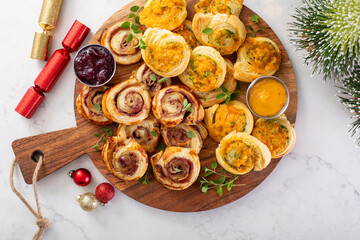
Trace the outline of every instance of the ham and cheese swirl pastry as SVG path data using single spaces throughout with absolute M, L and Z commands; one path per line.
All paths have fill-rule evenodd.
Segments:
M 147 170 L 148 166 L 148 158 L 147 154 L 143 148 L 133 139 L 129 139 L 123 142 L 117 137 L 109 137 L 104 147 L 102 153 L 102 158 L 108 171 L 115 176 L 125 181 L 129 181 L 136 180 L 140 178 L 144 175 Z
M 247 37 L 243 45 L 239 49 L 237 53 L 238 58 L 234 66 L 235 70 L 234 75 L 235 79 L 246 82 L 251 82 L 257 78 L 263 76 L 268 75 L 272 75 L 279 69 L 281 61 L 281 53 L 277 45 L 271 40 L 267 38 L 261 37 Z
M 105 116 L 102 110 L 102 100 L 104 93 L 108 88 L 107 86 L 103 86 L 94 88 L 90 88 L 89 86 L 84 86 L 82 90 L 78 96 L 76 100 L 76 104 L 78 112 L 86 119 L 90 122 L 97 125 L 108 125 L 112 123 L 112 121 L 105 117 Z
M 186 125 L 182 123 L 172 128 L 164 125 L 161 126 L 161 134 L 163 139 L 165 143 L 168 147 L 173 146 L 179 147 L 192 148 L 198 155 L 203 145 L 203 141 L 207 136 L 207 131 L 205 125 L 202 123 L 195 125 Z
M 139 68 L 134 75 L 139 81 L 145 84 L 150 95 L 152 97 L 161 89 L 167 86 L 171 86 L 171 78 L 163 78 L 163 77 L 156 74 L 145 64 L 143 64 Z M 159 80 L 161 80 L 160 84 Z
M 140 23 L 144 25 L 148 28 L 158 28 L 170 30 L 173 30 L 179 27 L 183 23 L 187 16 L 187 9 L 186 11 L 187 2 L 184 0 L 147 0 L 144 6 L 144 10 L 139 15 L 140 19 Z
M 148 47 L 141 49 L 141 53 L 143 58 L 145 62 L 153 72 L 161 76 L 166 77 L 172 77 L 180 75 L 186 68 L 190 60 L 191 50 L 189 46 L 183 37 L 177 34 L 171 32 L 167 30 L 155 28 L 148 28 L 144 34 L 145 36 L 144 41 Z
M 174 147 L 169 147 L 164 150 L 152 156 L 150 160 L 152 165 L 155 178 L 163 185 L 167 188 L 173 190 L 182 190 L 187 188 L 195 182 L 199 175 L 200 169 L 200 161 L 198 156 L 193 150 L 188 148 Z
M 223 83 L 225 79 L 226 69 L 226 63 L 218 51 L 211 47 L 205 46 L 199 46 L 194 49 L 191 54 L 190 62 L 186 69 L 179 77 L 182 82 L 191 89 L 202 92 L 206 92 L 211 91 L 220 87 Z
M 104 113 L 107 118 L 117 123 L 121 124 L 130 125 L 138 123 L 143 120 L 147 118 L 150 112 L 151 104 L 151 98 L 147 90 L 147 86 L 136 79 L 134 78 L 124 81 L 113 86 L 105 92 L 102 102 L 102 108 Z
M 214 48 L 219 51 L 221 55 L 227 55 L 237 51 L 240 46 L 244 41 L 246 37 L 246 30 L 244 25 L 239 18 L 233 15 L 223 14 L 210 14 L 196 13 L 193 19 L 192 27 L 195 35 L 199 42 L 203 45 L 210 46 Z
M 224 92 L 221 90 L 223 89 L 219 88 L 212 91 L 207 92 L 193 91 L 199 98 L 204 108 L 205 107 L 209 107 L 222 102 L 225 101 L 225 98 L 219 99 L 215 98 L 220 94 Z M 226 63 L 226 72 L 225 79 L 221 87 L 225 87 L 231 93 L 235 91 L 237 84 L 237 80 L 235 80 L 233 76 L 234 72 L 234 67 L 230 60 L 226 59 L 224 59 Z
M 188 20 L 185 20 L 182 26 L 177 29 L 174 30 L 173 32 L 174 32 L 181 35 L 192 49 L 200 45 L 195 36 L 192 29 L 192 22 Z
M 279 117 L 272 119 L 265 119 L 259 118 L 256 122 L 252 134 L 255 137 L 263 143 L 268 147 L 271 153 L 272 158 L 277 158 L 281 157 L 289 152 L 293 147 L 295 143 L 296 139 L 296 134 L 294 129 L 289 122 L 284 114 Z
M 137 141 L 145 150 L 145 151 L 150 153 L 154 152 L 159 142 L 160 138 L 160 125 L 156 119 L 150 114 L 149 117 L 141 122 L 134 125 L 127 125 L 119 124 L 117 134 L 118 138 L 122 141 L 126 141 L 127 139 L 131 138 Z
M 209 132 L 210 137 L 214 139 L 215 141 L 220 142 L 222 138 L 231 132 L 235 130 L 238 132 L 244 132 L 250 134 L 253 128 L 254 121 L 251 113 L 249 109 L 241 102 L 236 100 L 231 100 L 228 105 L 224 104 L 216 104 L 209 108 L 205 110 L 205 123 Z
M 216 151 L 216 155 L 217 161 L 223 168 L 229 172 L 237 175 L 241 175 L 249 172 L 253 169 L 256 171 L 260 171 L 268 166 L 271 160 L 271 154 L 267 146 L 254 137 L 246 133 L 239 132 L 233 131 L 223 138 L 220 143 Z
M 110 50 L 113 55 L 115 60 L 118 64 L 127 65 L 132 64 L 138 62 L 141 58 L 141 53 L 139 48 L 135 48 L 139 43 L 137 38 L 133 37 L 131 41 L 127 44 L 127 39 L 130 33 L 130 28 L 123 29 L 121 26 L 124 22 L 118 22 L 106 30 L 101 37 L 101 44 Z M 142 32 L 137 35 L 142 36 Z
M 194 7 L 196 12 L 208 13 L 212 13 L 214 14 L 218 13 L 227 14 L 231 14 L 237 16 L 238 18 L 240 14 L 242 9 L 243 4 L 243 0 L 200 0 Z
M 187 125 L 195 125 L 199 123 L 203 120 L 204 116 L 204 109 L 196 95 L 190 91 L 190 89 L 184 86 L 177 85 L 173 85 L 160 90 L 154 97 L 152 103 L 152 108 L 154 116 L 158 119 L 160 123 L 168 127 L 174 127 L 182 122 Z

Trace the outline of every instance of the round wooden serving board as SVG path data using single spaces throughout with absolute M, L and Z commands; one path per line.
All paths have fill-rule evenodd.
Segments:
M 100 172 L 117 188 L 133 199 L 152 207 L 170 211 L 183 212 L 193 212 L 207 210 L 223 206 L 240 198 L 248 193 L 261 183 L 273 170 L 281 159 L 272 159 L 271 163 L 263 170 L 259 172 L 252 171 L 239 177 L 238 183 L 242 183 L 246 186 L 232 188 L 231 191 L 224 190 L 223 196 L 219 196 L 213 189 L 206 194 L 201 193 L 198 180 L 190 188 L 180 191 L 169 190 L 157 182 L 151 175 L 149 184 L 145 185 L 138 181 L 125 182 L 110 174 L 103 163 L 100 151 L 96 151 L 93 147 L 97 140 L 94 134 L 103 132 L 102 127 L 96 126 L 90 123 L 78 113 L 74 103 L 77 127 L 20 139 L 13 142 L 13 149 L 25 180 L 28 184 L 32 183 L 32 175 L 37 163 L 31 159 L 32 154 L 37 150 L 42 152 L 45 156 L 43 165 L 40 170 L 38 179 L 42 178 L 84 154 L 88 154 Z M 280 68 L 275 75 L 284 81 L 290 90 L 290 105 L 285 113 L 291 123 L 295 124 L 297 108 L 297 94 L 296 81 L 290 60 L 282 44 L 275 34 L 271 29 L 267 29 L 267 33 L 259 32 L 255 35 L 271 38 L 279 47 L 282 54 L 282 62 Z M 145 0 L 135 0 L 122 8 L 111 16 L 94 35 L 90 43 L 97 43 L 104 29 L 121 20 L 126 20 L 130 12 L 130 7 L 134 5 L 143 6 Z M 211 163 L 216 160 L 215 155 L 215 150 L 218 144 L 209 137 L 204 141 L 204 146 L 199 155 L 202 167 L 210 167 Z M 133 71 L 137 70 L 142 63 L 141 61 L 135 64 L 126 66 L 122 65 L 117 65 L 117 71 L 112 81 L 114 83 L 128 79 Z M 240 16 L 246 27 L 250 25 L 257 29 L 256 24 L 251 21 L 254 12 L 244 6 Z M 194 6 L 199 0 L 187 0 L 188 19 L 192 20 L 195 13 Z M 84 85 L 76 80 L 74 97 L 74 101 Z M 249 84 L 242 83 L 242 92 L 245 93 Z M 236 54 L 227 57 L 234 63 L 236 59 Z M 239 99 L 245 103 L 245 96 L 241 95 Z M 260 18 L 260 23 L 265 26 L 265 22 Z

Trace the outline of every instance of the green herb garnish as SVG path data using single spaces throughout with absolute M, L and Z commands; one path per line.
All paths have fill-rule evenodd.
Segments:
M 145 37 L 137 35 L 143 32 L 142 31 L 139 27 L 138 25 L 140 24 L 139 19 L 138 12 L 144 7 L 136 6 L 132 6 L 129 11 L 133 12 L 129 14 L 128 19 L 131 19 L 131 21 L 127 21 L 123 23 L 120 27 L 124 29 L 129 28 L 130 28 L 130 32 L 126 40 L 126 43 L 130 43 L 133 39 L 135 37 L 137 38 L 139 43 L 135 47 L 135 48 L 139 47 L 140 49 L 144 49 L 147 47 L 143 39 Z
M 99 138 L 95 145 L 93 147 L 94 149 L 99 150 L 99 144 L 101 141 L 105 143 L 106 143 L 106 135 L 110 136 L 109 137 L 113 136 L 113 130 L 110 128 L 105 127 L 102 129 L 104 133 L 102 134 L 94 134 L 95 137 Z
M 207 28 L 203 29 L 202 33 L 207 34 L 207 35 L 211 33 L 213 30 L 209 27 L 205 27 Z
M 225 99 L 225 104 L 228 105 L 231 99 L 232 100 L 237 99 L 240 94 L 241 93 L 235 92 L 230 93 L 228 89 L 224 86 L 221 86 L 221 89 L 223 92 L 217 95 L 216 98 L 220 100 Z
M 251 19 L 251 21 L 258 25 L 259 27 L 259 28 L 255 30 L 252 26 L 249 26 L 249 30 L 251 31 L 247 33 L 251 33 L 251 37 L 256 37 L 256 33 L 260 31 L 268 32 L 266 30 L 266 29 L 271 27 L 267 26 L 263 27 L 260 23 L 259 20 L 260 20 L 258 16 L 257 15 L 253 15 Z
M 156 131 L 152 131 L 150 132 L 153 137 L 156 137 L 158 135 Z
M 191 102 L 190 104 L 186 98 L 185 97 L 183 104 L 183 109 L 188 111 L 192 113 L 194 113 L 194 111 L 191 106 Z
M 161 78 L 158 82 L 158 83 L 162 83 L 168 81 L 169 79 L 165 77 Z
M 102 109 L 100 104 L 96 103 L 95 102 L 94 106 L 97 111 L 101 111 Z
M 190 138 L 195 138 L 196 136 L 196 135 L 193 131 L 189 131 L 188 133 L 187 131 L 187 136 Z

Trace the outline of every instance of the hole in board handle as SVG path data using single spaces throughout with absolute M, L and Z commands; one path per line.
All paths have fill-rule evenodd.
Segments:
M 31 155 L 31 159 L 36 162 L 38 162 L 40 158 L 40 157 L 44 158 L 44 155 L 42 151 L 38 150 L 34 151 Z

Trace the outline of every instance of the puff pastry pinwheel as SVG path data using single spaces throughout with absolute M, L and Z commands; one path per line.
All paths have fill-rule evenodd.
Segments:
M 192 51 L 190 60 L 189 64 L 186 69 L 179 77 L 182 82 L 191 89 L 202 92 L 206 92 L 211 91 L 220 87 L 223 83 L 225 79 L 226 69 L 226 63 L 218 51 L 211 47 L 205 46 L 199 46 Z
M 237 53 L 238 58 L 234 66 L 235 69 L 234 74 L 235 79 L 246 82 L 251 82 L 257 78 L 263 76 L 268 75 L 272 75 L 279 69 L 281 61 L 281 53 L 277 45 L 271 40 L 267 38 L 261 37 L 248 37 L 243 44 L 239 49 Z
M 139 43 L 137 38 L 133 37 L 131 41 L 127 44 L 127 39 L 130 33 L 130 28 L 123 29 L 121 26 L 124 22 L 118 22 L 110 27 L 102 34 L 100 42 L 104 46 L 110 50 L 113 55 L 115 60 L 118 64 L 127 65 L 132 64 L 138 62 L 141 58 L 141 53 L 139 48 L 135 48 Z M 137 35 L 142 36 L 142 32 Z
M 107 86 L 103 86 L 94 88 L 91 88 L 87 86 L 84 86 L 82 90 L 78 96 L 76 100 L 76 104 L 78 112 L 86 119 L 90 122 L 97 125 L 108 125 L 112 123 L 112 121 L 105 117 L 101 107 L 102 105 L 102 100 L 104 93 L 108 88 Z
M 271 152 L 272 158 L 278 158 L 288 153 L 293 147 L 295 143 L 296 139 L 296 134 L 294 129 L 283 113 L 280 117 L 272 119 L 265 119 L 259 118 L 256 122 L 252 134 L 255 137 L 267 146 Z
M 136 79 L 133 78 L 114 85 L 106 91 L 103 97 L 102 104 L 102 108 L 104 113 L 107 118 L 117 123 L 121 124 L 130 125 L 138 123 L 143 120 L 147 118 L 150 112 L 151 104 L 151 98 L 147 90 L 147 86 Z
M 155 28 L 155 27 L 169 30 L 173 30 L 179 27 L 183 23 L 187 16 L 187 9 L 186 11 L 187 2 L 184 0 L 147 0 L 144 6 L 144 10 L 139 15 L 140 19 L 140 23 L 144 25 L 148 28 Z
M 210 137 L 214 139 L 215 141 L 220 142 L 222 138 L 234 130 L 238 132 L 244 132 L 250 134 L 253 128 L 254 121 L 251 113 L 249 109 L 241 102 L 236 100 L 231 100 L 228 105 L 224 104 L 216 104 L 209 108 L 205 110 L 205 123 L 209 132 Z
M 204 109 L 196 95 L 190 91 L 190 89 L 184 86 L 177 85 L 173 85 L 160 90 L 154 97 L 152 103 L 152 110 L 154 115 L 160 122 L 162 124 L 168 127 L 173 127 L 183 122 L 187 125 L 195 125 L 199 123 L 203 120 L 204 116 Z
M 194 33 L 199 42 L 203 45 L 210 46 L 214 48 L 219 51 L 221 55 L 227 55 L 237 51 L 240 46 L 244 41 L 246 37 L 246 30 L 244 25 L 239 18 L 233 15 L 223 14 L 210 14 L 196 13 L 193 19 L 192 25 Z
M 200 0 L 194 7 L 196 12 L 209 13 L 217 14 L 215 13 L 231 14 L 237 16 L 238 18 L 240 14 L 242 9 L 243 4 L 243 0 Z
M 123 142 L 117 137 L 109 137 L 104 147 L 102 153 L 102 158 L 108 171 L 115 176 L 125 181 L 129 181 L 136 180 L 140 178 L 144 175 L 147 170 L 148 166 L 148 156 L 144 149 L 133 139 L 129 139 Z
M 156 74 L 145 64 L 143 64 L 139 68 L 134 75 L 139 81 L 147 85 L 147 89 L 151 97 L 152 97 L 161 89 L 167 86 L 171 86 L 171 78 L 163 78 L 163 77 Z
M 175 147 L 167 147 L 165 150 L 153 155 L 150 159 L 152 165 L 155 178 L 163 185 L 167 188 L 173 190 L 182 190 L 187 188 L 193 184 L 199 176 L 200 168 L 200 163 L 198 155 L 191 149 L 187 148 Z
M 185 20 L 182 26 L 181 26 L 173 31 L 174 32 L 181 35 L 189 45 L 192 49 L 200 45 L 195 36 L 192 29 L 192 22 L 188 20 Z
M 220 143 L 216 150 L 216 154 L 217 162 L 226 170 L 231 173 L 238 175 L 246 174 L 252 170 L 259 171 L 267 167 L 271 160 L 271 154 L 267 146 L 254 137 L 246 133 L 239 132 L 233 131 L 223 138 Z
M 220 88 L 219 88 L 212 91 L 207 92 L 193 91 L 199 98 L 204 108 L 205 107 L 209 107 L 222 102 L 225 101 L 225 98 L 219 99 L 216 97 L 224 91 Z M 234 79 L 233 75 L 234 73 L 234 67 L 230 60 L 226 59 L 224 59 L 226 63 L 226 72 L 225 79 L 221 87 L 224 87 L 231 93 L 235 91 L 237 84 L 238 81 Z
M 186 68 L 189 62 L 191 54 L 191 50 L 189 46 L 183 37 L 177 34 L 171 32 L 167 30 L 155 28 L 148 28 L 144 34 L 145 36 L 144 41 L 147 46 L 145 49 L 141 49 L 141 53 L 143 58 L 145 62 L 153 72 L 161 76 L 166 77 L 172 77 L 180 75 Z
M 160 138 L 160 125 L 156 119 L 150 114 L 149 117 L 141 122 L 134 125 L 127 125 L 119 124 L 117 133 L 117 137 L 122 141 L 126 141 L 127 139 L 131 138 L 137 141 L 145 150 L 145 151 L 150 153 L 154 152 L 159 142 Z
M 198 154 L 203 146 L 203 141 L 207 136 L 207 131 L 205 125 L 202 123 L 195 125 L 186 125 L 182 123 L 172 128 L 164 125 L 161 126 L 161 131 L 162 137 L 166 145 L 170 147 L 171 146 L 190 148 Z

